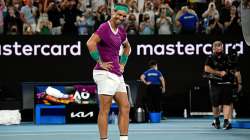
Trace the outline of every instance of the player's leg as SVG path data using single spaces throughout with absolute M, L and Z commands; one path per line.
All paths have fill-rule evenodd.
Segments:
M 97 86 L 99 101 L 99 108 L 98 121 L 98 125 L 100 136 L 100 138 L 106 140 L 108 136 L 108 117 L 110 109 L 112 103 L 113 95 L 115 94 L 115 90 L 118 85 L 117 82 L 108 77 L 108 74 L 104 72 L 102 74 L 96 73 L 94 70 L 93 76 L 95 83 L 96 81 Z
M 113 97 L 109 95 L 99 94 L 99 109 L 98 120 L 98 124 L 100 136 L 101 139 L 104 139 L 108 137 L 108 115 L 110 110 L 111 102 L 112 104 L 112 99 Z
M 115 100 L 119 107 L 119 118 L 118 122 L 120 134 L 120 140 L 127 140 L 128 138 L 128 134 L 129 120 L 129 116 L 130 106 L 127 93 L 126 86 L 123 78 L 121 75 L 120 80 L 120 82 L 118 87 L 114 96 L 114 100 Z
M 129 115 L 130 107 L 127 94 L 126 92 L 116 92 L 115 97 L 114 95 L 114 100 L 115 100 L 119 107 L 119 120 L 118 120 L 120 135 L 122 137 L 126 137 L 128 135 L 129 119 Z

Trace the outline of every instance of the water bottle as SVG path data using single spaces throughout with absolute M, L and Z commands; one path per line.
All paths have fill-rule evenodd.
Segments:
M 236 118 L 236 114 L 237 116 L 235 109 L 233 109 L 233 114 L 232 112 L 233 118 Z
M 139 107 L 136 111 L 136 121 L 140 123 L 140 122 L 144 122 L 145 120 L 145 112 L 143 108 Z
M 184 114 L 184 118 L 187 118 L 187 109 L 185 107 L 184 111 L 183 116 Z

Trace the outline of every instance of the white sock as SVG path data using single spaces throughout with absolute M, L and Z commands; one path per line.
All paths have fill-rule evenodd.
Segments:
M 128 136 L 120 136 L 120 140 L 128 140 Z
M 108 140 L 108 138 L 104 138 L 106 139 L 100 139 L 103 140 Z

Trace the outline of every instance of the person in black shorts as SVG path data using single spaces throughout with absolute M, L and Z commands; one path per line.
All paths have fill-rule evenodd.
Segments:
M 220 122 L 219 118 L 220 114 L 220 104 L 223 108 L 224 120 L 223 129 L 229 129 L 231 128 L 231 124 L 228 119 L 231 119 L 231 108 L 233 91 L 233 87 L 235 80 L 235 72 L 230 71 L 230 63 L 228 55 L 225 54 L 223 50 L 223 43 L 220 41 L 215 41 L 213 44 L 212 51 L 213 49 L 213 54 L 209 56 L 208 57 L 205 63 L 204 69 L 208 76 L 209 80 L 210 100 L 211 98 L 212 109 L 214 117 L 214 120 L 212 124 L 215 128 L 219 129 L 220 127 Z
M 154 60 L 150 60 L 148 64 L 149 65 L 149 69 L 147 70 L 142 74 L 141 73 L 140 80 L 148 87 L 146 88 L 147 92 L 147 101 L 146 105 L 149 112 L 161 112 L 161 102 L 160 104 L 161 98 L 161 93 L 165 93 L 166 87 L 165 89 L 166 85 L 165 80 L 162 74 L 158 69 L 158 66 L 156 61 Z

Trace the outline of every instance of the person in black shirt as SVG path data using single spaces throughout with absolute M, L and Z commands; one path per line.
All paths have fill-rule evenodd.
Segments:
M 231 128 L 231 124 L 228 119 L 231 119 L 231 109 L 233 90 L 233 86 L 235 81 L 235 77 L 236 73 L 233 70 L 230 63 L 228 55 L 224 54 L 223 51 L 223 43 L 220 41 L 215 41 L 213 44 L 213 54 L 208 57 L 205 63 L 204 69 L 207 74 L 208 74 L 209 82 L 210 95 L 214 120 L 212 124 L 215 128 L 219 129 L 220 127 L 220 122 L 219 118 L 220 114 L 220 110 L 219 106 L 222 105 L 223 109 L 224 118 L 224 122 L 223 129 L 229 129 Z
M 239 101 L 239 96 L 242 89 L 242 81 L 239 65 L 239 55 L 237 51 L 237 50 L 231 48 L 230 50 L 229 48 L 229 55 L 228 53 L 229 63 L 229 68 L 231 72 L 235 75 L 235 79 L 233 83 L 233 93 L 232 98 L 233 96 L 233 102 L 231 104 L 231 113 L 229 121 L 231 121 L 234 115 L 234 103 L 240 102 Z

